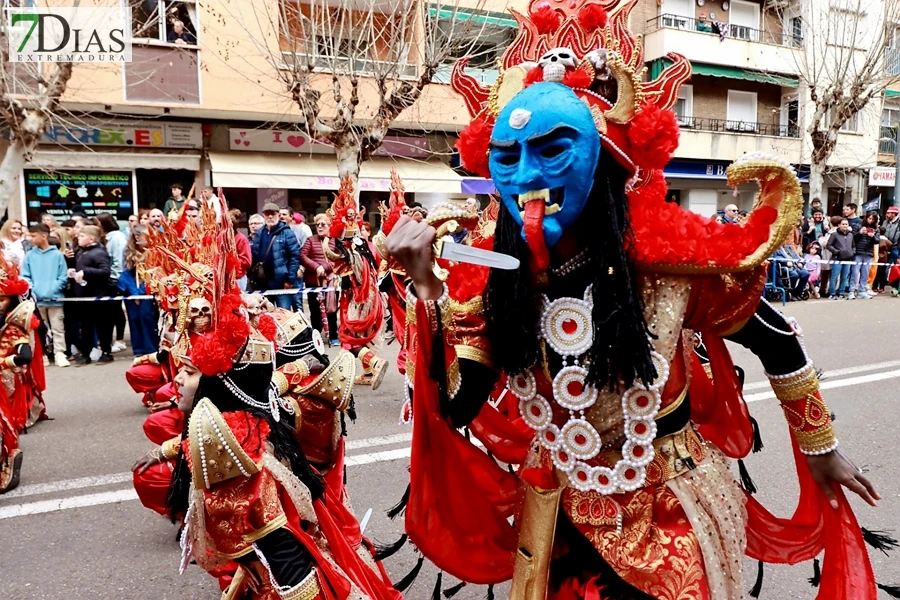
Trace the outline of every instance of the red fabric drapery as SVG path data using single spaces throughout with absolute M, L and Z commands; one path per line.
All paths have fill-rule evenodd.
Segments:
M 437 383 L 428 376 L 435 338 L 426 331 L 429 318 L 423 302 L 417 302 L 418 339 L 413 400 L 414 410 L 412 453 L 410 463 L 410 495 L 405 518 L 406 531 L 411 541 L 440 569 L 464 581 L 479 584 L 495 584 L 511 578 L 517 538 L 515 530 L 507 519 L 513 512 L 517 491 L 517 477 L 500 468 L 495 461 L 449 426 L 440 414 Z

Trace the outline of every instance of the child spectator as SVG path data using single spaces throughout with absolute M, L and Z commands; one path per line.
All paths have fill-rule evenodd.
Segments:
M 65 258 L 59 249 L 49 243 L 50 229 L 43 223 L 34 225 L 29 229 L 34 246 L 23 258 L 22 277 L 29 282 L 37 301 L 37 307 L 42 319 L 50 329 L 55 364 L 59 367 L 67 367 L 71 365 L 66 357 L 67 352 L 64 321 L 64 311 L 62 303 L 58 299 L 63 297 L 67 282 L 67 267 Z
M 809 278 L 809 284 L 811 288 L 813 297 L 819 298 L 820 294 L 818 289 L 821 273 L 821 266 L 819 253 L 820 247 L 818 242 L 812 242 L 808 247 L 804 259 L 805 266 L 810 275 Z
M 820 280 L 821 284 L 819 290 L 820 296 L 825 297 L 829 297 L 832 292 L 830 284 L 832 266 L 830 262 L 832 260 L 832 253 L 827 247 L 828 242 L 832 234 L 840 226 L 841 217 L 837 216 L 833 216 L 829 218 L 830 222 L 830 226 L 822 238 L 818 240 L 821 247 L 821 259 L 822 259 Z
M 102 233 L 99 227 L 87 225 L 81 228 L 78 237 L 79 252 L 77 253 L 76 268 L 68 270 L 68 277 L 74 279 L 75 297 L 92 297 L 108 295 L 111 269 L 110 258 L 104 246 L 100 244 Z M 112 362 L 111 347 L 113 328 L 113 322 L 109 315 L 106 302 L 86 301 L 80 309 L 81 325 L 80 357 L 75 361 L 79 366 L 91 364 L 92 360 L 90 355 L 94 345 L 95 335 L 100 344 L 101 354 L 97 362 L 103 364 Z

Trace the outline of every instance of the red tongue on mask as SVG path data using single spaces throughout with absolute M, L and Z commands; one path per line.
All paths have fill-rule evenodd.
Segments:
M 549 253 L 545 243 L 543 227 L 543 221 L 545 210 L 545 203 L 543 199 L 536 199 L 525 202 L 523 224 L 526 241 L 532 254 L 531 269 L 533 273 L 538 274 L 544 273 L 549 267 L 550 260 Z

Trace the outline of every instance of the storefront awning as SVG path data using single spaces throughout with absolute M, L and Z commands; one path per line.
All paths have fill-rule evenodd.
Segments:
M 500 13 L 483 11 L 447 8 L 438 9 L 434 4 L 428 8 L 428 15 L 430 18 L 447 19 L 453 19 L 458 22 L 465 22 L 472 21 L 479 25 L 491 25 L 503 27 L 516 28 L 518 23 L 507 13 Z
M 143 152 L 97 152 L 84 149 L 78 150 L 37 150 L 27 166 L 43 169 L 104 169 L 111 170 L 154 169 L 183 169 L 195 171 L 200 170 L 200 153 L 171 151 L 166 153 L 149 151 Z
M 698 75 L 720 77 L 778 85 L 784 87 L 797 87 L 799 83 L 799 78 L 768 73 L 727 66 L 713 65 L 693 62 L 691 65 L 692 75 Z M 650 62 L 650 80 L 655 79 L 667 67 L 673 63 L 670 59 L 662 58 Z
M 888 98 L 893 98 L 900 97 L 900 90 L 886 89 L 885 92 L 885 97 Z
M 241 152 L 237 153 L 209 152 L 214 186 L 244 188 L 280 188 L 295 189 L 338 190 L 340 182 L 338 177 L 336 158 L 332 156 L 301 156 L 289 154 Z M 389 191 L 391 170 L 395 169 L 402 179 L 407 192 L 461 194 L 462 177 L 444 163 L 433 161 L 419 161 L 408 159 L 374 158 L 362 164 L 359 178 L 361 191 Z

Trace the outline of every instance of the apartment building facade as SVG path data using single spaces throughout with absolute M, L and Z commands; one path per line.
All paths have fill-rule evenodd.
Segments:
M 222 188 L 230 204 L 251 215 L 269 201 L 312 215 L 328 208 L 339 185 L 334 148 L 310 139 L 301 131 L 305 118 L 285 88 L 281 72 L 295 56 L 279 34 L 279 0 L 221 0 L 217 2 L 145 0 L 133 4 L 133 61 L 125 64 L 77 65 L 63 100 L 64 112 L 51 126 L 20 176 L 19 197 L 10 202 L 10 216 L 34 223 L 44 211 L 63 219 L 74 212 L 114 212 L 121 221 L 137 210 L 164 206 L 174 182 L 197 195 L 204 184 Z M 426 204 L 487 191 L 489 183 L 454 170 L 453 145 L 457 131 L 469 121 L 466 109 L 447 84 L 439 83 L 426 87 L 418 103 L 395 119 L 380 151 L 362 165 L 359 181 L 361 204 L 376 216 L 379 202 L 388 198 L 391 169 L 399 172 L 412 199 Z M 410 18 L 420 20 L 402 56 L 389 58 L 399 64 L 400 81 L 414 81 L 421 69 L 422 19 L 478 21 L 477 35 L 498 47 L 508 42 L 514 30 L 504 4 L 495 11 L 459 9 L 441 11 L 437 5 L 410 3 Z M 342 31 L 317 41 L 302 59 L 327 63 L 350 42 L 357 43 L 358 31 Z M 371 116 L 378 97 L 365 63 L 379 52 L 367 52 L 354 67 L 361 80 L 358 113 L 362 124 Z M 317 69 L 312 81 L 327 100 L 332 83 L 328 69 Z M 334 3 L 334 10 L 365 10 L 373 0 L 344 0 Z M 113 6 L 119 0 L 87 0 L 97 6 Z M 186 35 L 174 31 L 175 20 L 182 22 Z M 333 110 L 325 100 L 323 114 Z
M 11 203 L 10 215 L 34 222 L 42 211 L 64 216 L 76 209 L 86 212 L 113 211 L 122 219 L 135 210 L 163 206 L 172 184 L 221 186 L 230 203 L 250 214 L 270 200 L 310 215 L 326 209 L 339 185 L 333 148 L 311 140 L 299 130 L 304 118 L 278 78 L 277 59 L 287 60 L 289 53 L 274 24 L 252 14 L 278 14 L 278 0 L 221 0 L 217 2 L 142 0 L 133 11 L 135 36 L 132 63 L 77 67 L 64 99 L 66 110 L 79 116 L 54 123 L 21 177 L 20 197 Z M 732 191 L 725 182 L 725 168 L 745 152 L 770 151 L 795 165 L 804 183 L 807 179 L 810 150 L 806 131 L 811 110 L 807 92 L 801 87 L 804 0 L 637 0 L 631 15 L 631 29 L 644 35 L 645 61 L 651 77 L 665 67 L 669 51 L 685 55 L 693 63 L 693 76 L 682 89 L 675 109 L 682 127 L 680 147 L 665 171 L 672 201 L 703 214 L 712 214 L 731 202 L 749 210 L 755 193 L 751 187 Z M 448 86 L 452 55 L 416 104 L 395 120 L 381 152 L 361 166 L 360 201 L 372 214 L 387 196 L 391 168 L 399 171 L 414 199 L 426 203 L 492 191 L 492 183 L 462 173 L 452 149 L 457 131 L 469 120 L 463 104 Z M 885 158 L 882 122 L 900 122 L 900 92 L 887 94 L 884 110 L 873 105 L 848 123 L 829 164 L 827 199 L 829 206 L 869 199 L 871 175 Z M 508 8 L 526 11 L 528 0 L 464 0 L 455 7 L 412 3 L 415 18 L 476 23 L 457 53 L 476 54 L 467 71 L 489 84 L 497 78 L 495 60 L 516 34 Z M 422 26 L 404 53 L 394 57 L 405 76 L 412 80 L 421 69 Z M 353 41 L 353 32 L 343 32 L 317 43 L 314 53 L 329 54 Z M 359 88 L 361 112 L 376 102 L 372 82 Z M 173 21 L 183 21 L 188 40 L 173 41 Z M 326 94 L 332 78 L 326 71 L 316 75 L 319 88 Z M 342 0 L 341 7 L 370 6 L 373 0 Z M 357 69 L 365 80 L 366 64 Z
M 632 27 L 645 34 L 645 55 L 651 75 L 666 59 L 667 52 L 678 52 L 692 61 L 693 77 L 682 89 L 675 109 L 682 127 L 681 143 L 674 161 L 665 170 L 674 201 L 706 215 L 733 203 L 746 210 L 753 204 L 753 190 L 731 190 L 726 184 L 724 171 L 728 164 L 745 152 L 766 151 L 780 156 L 795 166 L 807 193 L 811 147 L 808 129 L 814 108 L 803 82 L 809 75 L 809 28 L 815 19 L 807 0 L 640 0 L 632 16 Z M 880 105 L 876 101 L 855 116 L 840 131 L 837 147 L 829 161 L 822 201 L 833 215 L 838 213 L 841 205 L 852 201 L 863 205 L 869 198 L 869 172 L 876 168 Z

